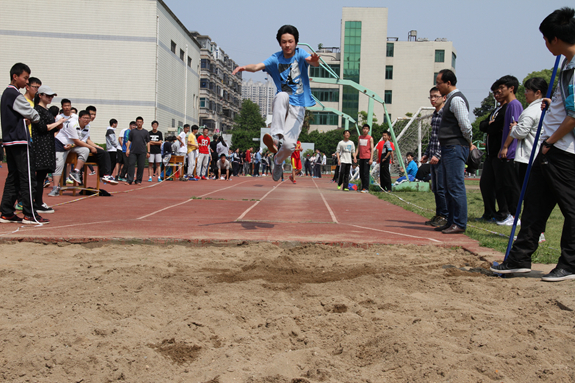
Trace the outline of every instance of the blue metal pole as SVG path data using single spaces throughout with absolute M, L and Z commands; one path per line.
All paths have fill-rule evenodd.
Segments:
M 506 252 L 504 261 L 506 261 L 509 255 L 513 243 L 518 220 L 521 212 L 521 205 L 523 201 L 527 186 L 536 150 L 538 144 L 544 118 L 549 105 L 547 105 L 545 109 L 542 111 L 532 150 L 529 161 L 517 206 L 517 208 Z M 561 55 L 557 56 L 551 79 L 546 97 L 550 99 L 553 86 L 560 61 Z

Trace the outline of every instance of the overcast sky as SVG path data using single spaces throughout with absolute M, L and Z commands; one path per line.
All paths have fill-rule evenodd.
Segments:
M 480 104 L 495 79 L 507 74 L 515 75 L 520 81 L 530 72 L 553 67 L 555 59 L 547 50 L 538 28 L 541 20 L 554 10 L 574 3 L 554 0 L 537 1 L 533 0 L 433 1 L 414 0 L 408 1 L 391 0 L 387 1 L 371 0 L 292 0 L 284 2 L 253 0 L 234 2 L 227 0 L 193 1 L 187 0 L 164 0 L 176 15 L 190 31 L 196 31 L 208 35 L 239 65 L 261 62 L 279 49 L 275 36 L 279 26 L 286 24 L 294 24 L 300 32 L 300 41 L 316 47 L 319 42 L 326 46 L 340 46 L 340 34 L 342 10 L 343 6 L 366 7 L 388 7 L 388 36 L 398 37 L 402 41 L 407 40 L 408 31 L 417 29 L 418 37 L 426 37 L 432 40 L 441 36 L 453 42 L 457 53 L 457 65 L 458 87 L 467 96 L 472 109 Z M 244 72 L 244 79 L 262 80 L 264 75 Z

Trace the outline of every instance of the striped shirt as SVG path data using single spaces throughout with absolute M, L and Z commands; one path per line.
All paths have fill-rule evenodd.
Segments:
M 443 109 L 440 109 L 439 112 L 435 111 L 433 113 L 431 121 L 432 130 L 428 146 L 424 154 L 430 160 L 434 155 L 438 160 L 442 158 L 441 157 L 441 148 L 438 135 L 439 131 L 439 127 L 441 122 L 441 118 L 443 113 Z

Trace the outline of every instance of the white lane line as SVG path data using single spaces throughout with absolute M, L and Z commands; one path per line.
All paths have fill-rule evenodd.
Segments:
M 275 186 L 258 201 L 257 201 L 250 207 L 239 216 L 235 221 L 239 221 L 241 220 L 254 208 L 262 201 L 272 192 L 284 182 L 286 181 L 282 181 Z
M 329 212 L 334 223 L 339 223 L 334 213 L 327 202 L 323 195 L 323 194 L 316 183 L 315 180 L 312 179 L 325 205 Z
M 101 221 L 97 222 L 79 223 L 74 224 L 58 226 L 50 226 L 46 224 L 45 224 L 41 226 L 35 225 L 36 226 L 28 225 L 24 225 L 19 228 L 26 228 L 35 229 L 35 232 L 36 231 L 42 228 L 49 229 L 58 229 L 74 227 L 91 225 L 109 223 L 118 222 L 116 221 Z M 0 236 L 11 234 L 16 232 L 13 232 L 11 233 L 0 234 Z M 28 231 L 23 231 L 26 232 Z
M 406 234 L 389 231 L 377 229 L 350 224 L 345 224 L 347 225 L 358 228 L 375 231 L 402 236 L 413 238 L 422 239 L 427 239 L 427 240 L 439 243 L 443 243 L 442 241 L 436 240 L 431 238 L 415 236 Z
M 190 198 L 190 199 L 164 208 L 156 211 L 144 216 L 135 219 L 139 220 L 144 219 L 156 214 L 164 211 L 190 202 L 194 200 L 195 199 Z M 231 186 L 213 191 L 199 196 L 199 198 L 202 198 L 209 195 L 225 190 L 229 189 L 247 182 L 249 181 L 242 181 L 244 182 L 237 183 Z

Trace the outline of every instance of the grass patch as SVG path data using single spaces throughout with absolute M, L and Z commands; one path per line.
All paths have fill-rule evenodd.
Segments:
M 490 248 L 505 253 L 512 227 L 500 226 L 494 223 L 479 222 L 474 219 L 481 217 L 483 213 L 483 202 L 480 190 L 467 190 L 468 210 L 468 224 L 466 235 L 478 241 L 481 246 Z M 410 192 L 404 191 L 391 193 L 371 192 L 379 198 L 429 219 L 435 214 L 435 201 L 433 192 Z M 533 263 L 540 263 L 551 264 L 556 263 L 560 255 L 560 240 L 564 219 L 557 205 L 547 223 L 545 234 L 546 242 L 542 243 L 532 257 Z M 479 181 L 466 181 L 466 185 L 477 185 Z M 519 233 L 520 227 L 517 227 L 515 235 Z

